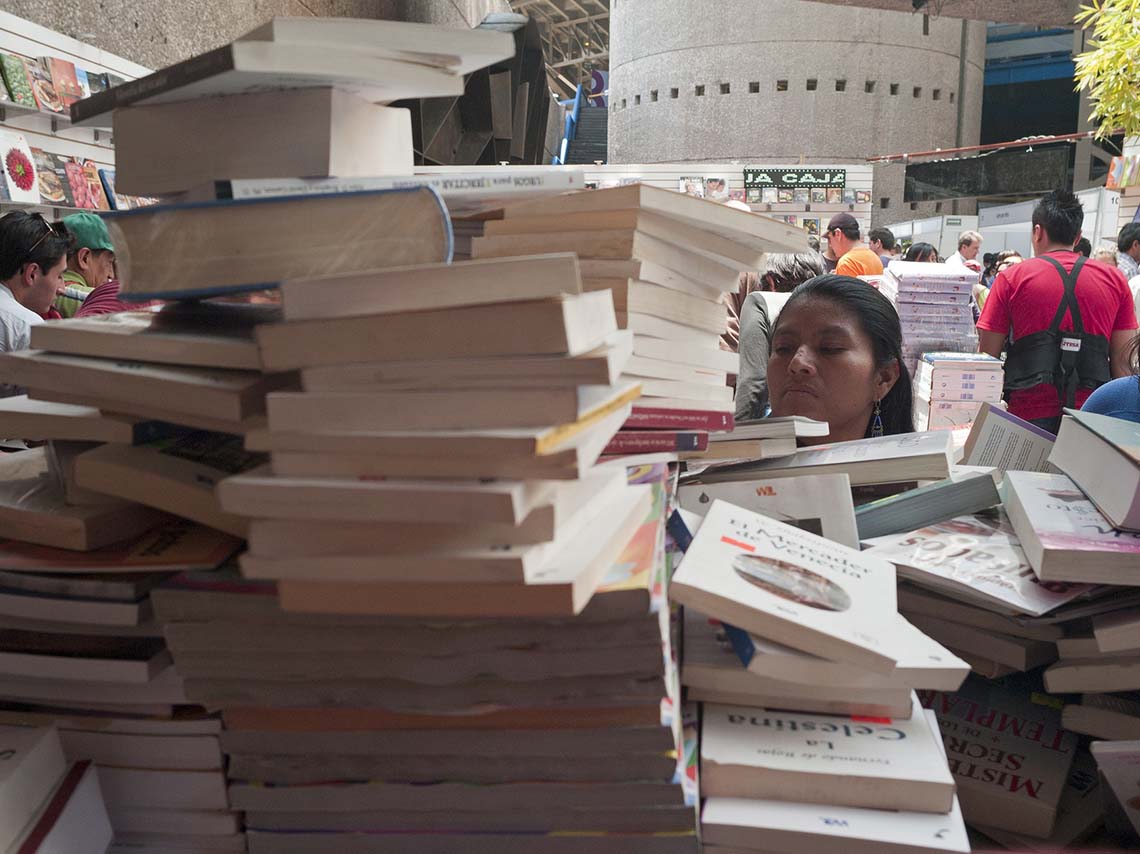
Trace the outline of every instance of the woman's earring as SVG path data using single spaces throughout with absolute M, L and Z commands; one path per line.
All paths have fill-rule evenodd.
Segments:
M 871 433 L 871 438 L 878 438 L 883 436 L 884 432 L 881 414 L 880 400 L 876 400 L 874 404 L 873 419 Z

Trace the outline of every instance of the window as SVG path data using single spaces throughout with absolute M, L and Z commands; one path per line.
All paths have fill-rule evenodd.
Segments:
M 705 93 L 705 85 L 695 85 L 695 96 L 703 96 Z
M 807 91 L 816 91 L 818 82 L 816 79 L 808 79 L 806 82 L 806 87 Z
M 943 209 L 943 203 L 938 201 L 935 205 L 935 212 L 937 213 L 941 213 Z
M 778 80 L 776 83 L 776 90 L 780 92 L 784 92 L 788 91 L 789 85 L 787 80 Z
M 640 105 L 641 101 L 641 97 L 640 94 L 636 94 L 634 98 L 634 102 L 635 106 Z
M 911 211 L 917 210 L 918 206 L 916 202 L 911 202 L 909 206 Z
M 913 97 L 917 99 L 921 97 L 922 93 L 922 87 L 913 87 Z
M 895 96 L 899 95 L 899 84 L 893 82 L 890 86 L 890 95 Z
M 719 89 L 720 87 L 720 94 L 725 95 L 730 94 L 730 83 L 721 83 Z
M 881 209 L 885 209 L 889 208 L 890 201 L 889 197 L 881 197 L 879 201 L 880 207 Z
M 749 83 L 749 94 L 758 94 L 760 91 L 760 84 L 757 80 Z
M 865 93 L 870 94 L 874 93 L 876 86 L 876 81 L 865 81 Z
M 679 88 L 670 88 L 670 99 L 677 99 L 679 96 Z
M 835 92 L 846 92 L 846 80 L 835 80 Z
M 942 93 L 940 89 L 932 89 L 932 97 L 934 101 L 938 101 L 942 99 L 941 98 Z
M 658 90 L 651 90 L 650 95 L 650 102 L 658 102 Z

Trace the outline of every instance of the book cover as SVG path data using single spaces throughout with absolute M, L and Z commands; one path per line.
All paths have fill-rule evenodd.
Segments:
M 777 197 L 777 202 L 781 204 L 786 204 L 793 203 L 795 199 L 795 195 L 792 189 L 776 189 Z
M 65 759 L 57 730 L 53 727 L 0 726 L 0 803 L 0 844 L 9 852 L 11 844 L 20 837 L 23 829 L 34 816 L 66 770 Z
M 796 528 L 722 501 L 714 501 L 672 582 L 673 599 L 739 627 L 803 651 L 889 674 L 895 669 L 896 656 L 879 632 L 883 619 L 895 613 L 895 575 L 889 564 Z
M 67 180 L 68 191 L 75 207 L 87 210 L 95 210 L 96 202 L 91 194 L 82 163 L 74 158 L 65 158 L 63 162 L 64 173 Z
M 726 178 L 720 177 L 707 177 L 705 180 L 705 190 L 704 197 L 713 201 L 724 202 L 729 200 L 728 182 Z
M 871 191 L 865 190 L 857 190 L 855 200 L 856 204 L 871 204 Z
M 88 72 L 83 67 L 75 66 L 75 75 L 80 91 L 79 101 L 91 95 L 91 86 L 88 77 Z
M 806 205 L 810 203 L 811 199 L 810 189 L 804 188 L 797 188 L 792 191 L 792 201 L 796 204 L 801 204 Z
M 761 188 L 761 202 L 767 204 L 775 204 L 780 202 L 779 191 L 773 187 Z
M 111 169 L 101 168 L 97 170 L 101 181 L 108 201 L 112 209 L 117 210 L 127 210 L 131 209 L 132 205 L 130 201 L 130 197 L 118 195 L 115 189 L 115 170 Z
M 757 188 L 747 188 L 744 192 L 744 200 L 748 205 L 763 204 L 763 197 L 761 189 Z
M 847 204 L 852 204 L 856 203 L 856 191 L 851 188 L 844 188 L 842 192 L 842 203 Z
M 699 198 L 704 198 L 705 194 L 705 188 L 704 179 L 700 177 L 682 177 L 678 179 L 680 192 Z
M 1099 771 L 1112 791 L 1116 804 L 1122 812 L 1136 834 L 1140 836 L 1140 741 L 1121 741 L 1109 742 L 1099 741 L 1092 744 L 1091 750 Z
M 705 703 L 701 735 L 701 767 L 703 794 L 710 797 L 748 796 L 803 803 L 941 813 L 950 813 L 956 787 L 930 722 L 916 701 L 908 718 L 878 721 Z
M 0 69 L 7 92 L 12 101 L 24 107 L 37 108 L 37 103 L 25 63 L 22 58 L 6 53 L 0 53 Z
M 40 201 L 46 204 L 72 206 L 73 202 L 68 190 L 68 186 L 62 160 L 56 155 L 36 148 L 31 149 L 36 170 Z
M 809 235 L 818 236 L 820 233 L 821 221 L 817 218 L 803 218 L 803 228 L 807 231 Z
M 92 160 L 84 160 L 82 164 L 83 173 L 88 189 L 88 195 L 95 210 L 106 211 L 112 209 L 105 193 L 97 165 Z
M 666 452 L 698 452 L 707 450 L 709 441 L 708 433 L 703 431 L 635 430 L 619 430 L 602 451 L 602 455 Z
M 0 163 L 3 169 L 7 196 L 11 201 L 38 204 L 40 200 L 38 178 L 31 149 L 24 135 L 8 130 L 0 130 Z
M 827 203 L 827 191 L 823 188 L 810 188 L 810 202 L 813 204 L 823 204 Z
M 843 204 L 843 188 L 828 188 L 826 191 L 826 202 L 829 204 Z
M 50 69 L 40 61 L 25 59 L 25 64 L 37 105 L 40 110 L 55 113 L 63 113 L 66 109 L 52 79 Z
M 686 510 L 703 516 L 715 500 L 722 500 L 855 549 L 860 548 L 849 479 L 846 474 L 792 477 L 728 483 L 683 485 L 678 488 L 677 498 L 679 505 Z
M 48 70 L 56 92 L 64 109 L 60 112 L 68 110 L 71 104 L 84 97 L 84 91 L 78 80 L 76 67 L 72 62 L 58 57 L 45 57 L 41 61 Z
M 1038 580 L 1005 514 L 998 509 L 957 518 L 901 535 L 873 540 L 870 554 L 897 565 L 899 576 L 915 583 L 995 610 L 1039 616 L 1090 593 L 1093 588 L 1088 584 L 1044 583 Z

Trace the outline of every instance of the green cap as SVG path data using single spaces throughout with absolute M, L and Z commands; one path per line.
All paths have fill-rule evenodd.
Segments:
M 92 213 L 74 213 L 63 218 L 63 223 L 76 240 L 75 249 L 87 248 L 94 251 L 103 250 L 115 251 L 107 228 L 102 218 Z

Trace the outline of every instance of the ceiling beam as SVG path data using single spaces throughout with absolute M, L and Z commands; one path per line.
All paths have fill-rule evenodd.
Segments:
M 551 64 L 550 68 L 561 68 L 576 65 L 580 65 L 586 62 L 596 61 L 608 59 L 609 55 L 608 51 L 576 57 L 556 63 Z

